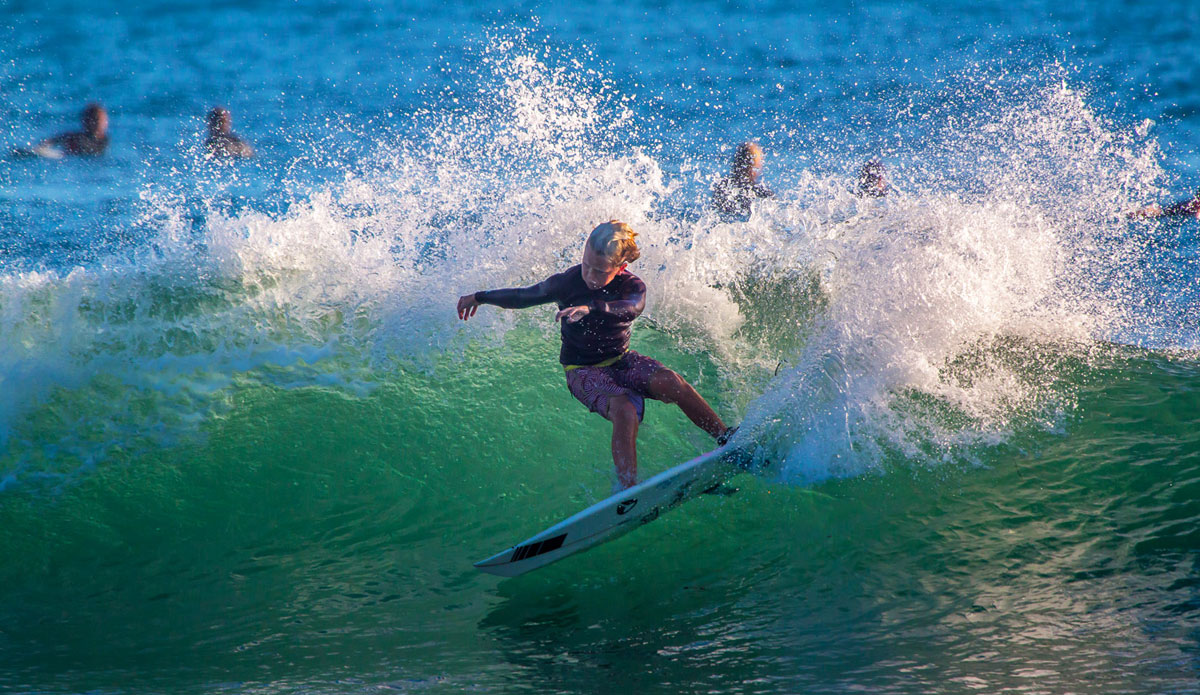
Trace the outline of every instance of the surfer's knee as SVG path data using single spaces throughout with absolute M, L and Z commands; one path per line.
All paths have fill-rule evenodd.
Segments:
M 638 423 L 638 416 L 637 409 L 631 399 L 624 395 L 609 398 L 607 413 L 607 417 L 615 426 L 622 427 L 636 427 Z

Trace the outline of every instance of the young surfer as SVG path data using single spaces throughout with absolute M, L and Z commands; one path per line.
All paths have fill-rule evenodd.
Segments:
M 719 181 L 714 188 L 712 195 L 713 205 L 723 217 L 729 219 L 750 216 L 753 201 L 774 196 L 773 192 L 761 183 L 761 177 L 764 160 L 762 148 L 755 142 L 745 142 L 738 146 L 733 159 L 730 174 Z
M 862 165 L 858 175 L 856 195 L 861 198 L 877 198 L 886 197 L 890 191 L 890 187 L 887 181 L 884 166 L 879 160 L 871 160 Z
M 629 349 L 632 322 L 644 311 L 646 285 L 625 267 L 641 255 L 631 226 L 615 220 L 596 226 L 585 243 L 582 262 L 531 287 L 481 291 L 459 297 L 457 308 L 460 320 L 474 316 L 481 303 L 514 310 L 554 302 L 559 308 L 554 320 L 561 322 L 560 362 L 565 369 L 568 388 L 579 401 L 612 423 L 612 454 L 621 490 L 637 484 L 636 435 L 644 413 L 645 397 L 678 405 L 689 419 L 723 445 L 732 431 L 687 381 L 657 361 Z
M 227 109 L 220 107 L 213 107 L 207 117 L 208 135 L 204 144 L 207 151 L 215 157 L 228 158 L 246 158 L 254 156 L 254 149 L 239 136 L 232 132 L 232 119 L 231 114 Z

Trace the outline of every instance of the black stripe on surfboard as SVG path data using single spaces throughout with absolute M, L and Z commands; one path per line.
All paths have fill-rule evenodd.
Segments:
M 566 533 L 538 542 L 516 547 L 509 562 L 517 562 L 561 548 L 568 534 Z

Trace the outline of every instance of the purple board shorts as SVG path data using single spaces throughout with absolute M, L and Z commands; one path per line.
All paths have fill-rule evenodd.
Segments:
M 654 359 L 629 350 L 617 363 L 604 367 L 579 367 L 566 372 L 567 385 L 571 393 L 592 411 L 607 417 L 609 398 L 621 395 L 626 395 L 635 406 L 640 422 L 644 414 L 644 399 L 651 397 L 648 392 L 650 379 L 660 370 L 666 367 Z

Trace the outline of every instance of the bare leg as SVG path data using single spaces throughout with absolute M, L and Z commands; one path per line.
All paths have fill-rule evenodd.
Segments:
M 697 426 L 715 438 L 724 433 L 727 427 L 711 407 L 686 380 L 670 369 L 661 369 L 652 376 L 649 383 L 649 394 L 657 400 L 678 405 L 687 417 Z
M 633 403 L 627 396 L 621 395 L 610 399 L 606 416 L 613 424 L 612 441 L 612 454 L 618 477 L 618 483 L 621 489 L 627 489 L 637 483 L 637 468 L 636 439 L 639 426 L 637 411 Z

